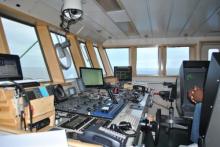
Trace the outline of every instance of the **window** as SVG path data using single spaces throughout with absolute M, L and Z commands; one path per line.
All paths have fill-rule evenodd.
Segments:
M 104 76 L 105 74 L 106 76 L 105 68 L 104 70 L 103 62 L 102 62 L 100 54 L 97 48 L 97 47 L 94 46 L 94 50 L 96 54 L 97 59 L 100 67 L 102 68 Z
M 211 59 L 212 53 L 217 52 L 219 52 L 219 49 L 209 49 L 208 52 L 208 58 L 209 62 Z
M 169 75 L 174 76 L 179 74 L 179 70 L 183 60 L 189 60 L 189 47 L 167 47 L 167 60 L 166 69 L 167 75 Z
M 114 69 L 114 66 L 129 66 L 129 49 L 127 48 L 107 48 L 106 51 L 107 55 L 111 65 L 112 69 Z
M 158 48 L 156 47 L 153 47 L 149 48 L 137 48 L 137 63 L 136 67 L 137 75 L 158 75 L 159 71 L 158 62 Z
M 57 57 L 58 55 L 60 65 L 62 69 L 63 74 L 66 81 L 67 80 L 72 79 L 78 77 L 72 58 L 70 51 L 71 50 L 67 47 L 62 50 L 60 50 L 56 49 Z M 54 46 L 59 43 L 62 43 L 66 41 L 66 37 L 63 36 L 55 33 L 51 33 L 51 35 Z
M 88 53 L 87 48 L 84 42 L 83 44 L 81 41 L 80 46 L 81 52 L 84 59 L 84 60 L 86 67 L 92 67 L 91 61 L 89 56 Z
M 42 81 L 49 81 L 50 79 L 44 59 L 42 53 L 38 38 L 37 37 L 36 32 L 34 27 L 27 25 L 14 21 L 4 18 L 2 18 L 2 22 L 7 41 L 10 49 L 11 54 L 15 54 L 19 56 L 20 58 L 21 65 L 24 79 L 32 79 Z

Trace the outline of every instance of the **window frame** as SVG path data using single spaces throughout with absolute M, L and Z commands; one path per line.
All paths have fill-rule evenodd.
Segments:
M 88 68 L 93 68 L 94 67 L 89 53 L 88 50 L 86 43 L 87 42 L 84 42 L 80 40 L 78 40 L 80 51 L 81 56 L 84 62 L 84 66 L 86 67 L 86 62 L 83 56 L 82 50 L 80 44 L 83 43 L 85 45 L 86 51 L 89 61 L 89 62 L 91 66 L 91 67 Z
M 53 47 L 55 50 L 56 51 L 56 49 L 52 39 L 51 33 L 52 33 L 62 36 L 68 40 L 66 36 L 67 35 L 64 35 L 60 33 L 50 30 L 49 31 L 51 40 Z M 70 55 L 73 62 L 73 64 L 77 75 L 76 79 L 77 78 L 79 77 L 79 74 L 76 67 L 73 56 L 72 55 L 71 49 L 69 48 Z M 59 67 L 60 71 L 61 70 L 63 77 L 64 81 L 66 82 L 73 81 L 75 78 L 65 79 L 65 78 L 62 68 Z M 59 63 L 59 59 L 57 53 L 56 53 L 56 57 Z
M 103 67 L 105 71 L 105 74 L 102 75 L 106 76 L 108 74 L 106 73 L 106 67 L 104 66 L 104 63 L 102 58 L 100 52 L 98 48 L 96 45 L 93 45 L 93 48 L 95 53 L 95 49 L 94 49 L 95 46 L 97 48 L 97 51 L 98 51 Z M 98 60 L 98 59 L 97 60 Z M 100 65 L 99 65 L 100 66 Z M 100 68 L 101 68 L 101 67 Z
M 42 46 L 41 40 L 39 38 L 39 32 L 37 30 L 36 25 L 33 24 L 29 22 L 24 21 L 14 17 L 10 16 L 0 13 L 0 19 L 2 23 L 2 18 L 4 18 L 8 19 L 12 21 L 14 21 L 21 24 L 29 26 L 34 28 L 35 33 L 38 40 L 39 45 L 41 53 L 42 53 L 42 56 L 47 70 L 49 79 L 47 82 L 47 80 L 43 81 L 40 81 L 40 83 L 47 83 L 52 81 L 51 71 L 50 70 L 45 56 L 46 56 L 44 52 L 44 50 Z M 8 51 L 9 54 L 11 54 L 10 48 Z M 9 46 L 8 43 L 7 38 L 6 41 L 8 46 Z M 4 29 L 3 27 L 3 31 L 5 31 Z M 6 35 L 5 36 L 6 38 Z

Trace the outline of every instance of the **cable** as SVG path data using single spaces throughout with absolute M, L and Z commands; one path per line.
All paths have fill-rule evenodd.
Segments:
M 14 81 L 9 80 L 11 81 L 9 82 L 13 82 L 11 83 L 15 84 L 16 89 L 20 90 L 16 93 L 20 95 L 18 96 L 21 97 L 25 100 L 26 104 L 28 104 L 29 111 L 30 123 L 30 131 L 32 132 L 33 117 L 31 106 L 30 101 L 27 97 L 25 93 L 25 89 L 18 83 Z M 24 121 L 25 124 L 25 117 L 23 121 Z M 25 128 L 26 130 L 26 125 L 24 126 Z M 23 115 L 24 114 L 19 114 L 22 115 Z M 24 116 L 20 116 L 22 117 Z

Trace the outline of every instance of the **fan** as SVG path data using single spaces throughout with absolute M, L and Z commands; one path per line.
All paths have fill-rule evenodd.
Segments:
M 57 43 L 55 46 L 55 48 L 57 52 L 59 60 L 59 63 L 62 68 L 63 69 L 67 70 L 71 67 L 72 63 L 71 60 L 71 56 L 69 52 L 67 47 L 71 46 L 70 45 L 70 43 L 68 40 L 62 43 Z

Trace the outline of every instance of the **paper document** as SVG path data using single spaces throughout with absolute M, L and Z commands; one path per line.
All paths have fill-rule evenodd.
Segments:
M 54 131 L 35 133 L 31 133 L 19 135 L 6 135 L 0 136 L 0 146 L 3 147 L 68 147 L 67 139 L 66 134 L 64 130 L 60 130 L 58 131 Z

